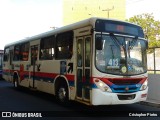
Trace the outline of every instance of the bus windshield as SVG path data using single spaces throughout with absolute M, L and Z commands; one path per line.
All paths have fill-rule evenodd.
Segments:
M 141 39 L 128 37 L 112 35 L 108 34 L 110 35 L 105 34 L 105 35 L 96 34 L 96 38 L 98 40 L 97 38 L 101 38 L 101 42 L 102 44 L 101 49 L 97 49 L 97 43 L 96 46 L 96 68 L 100 71 L 105 73 L 121 75 L 133 75 L 145 73 L 147 70 L 146 50 L 147 46 L 146 41 Z

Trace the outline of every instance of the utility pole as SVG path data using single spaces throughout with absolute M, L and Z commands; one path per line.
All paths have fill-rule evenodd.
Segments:
M 109 12 L 114 9 L 114 5 L 112 8 L 108 8 L 101 11 L 107 11 L 108 13 L 108 19 L 109 17 Z

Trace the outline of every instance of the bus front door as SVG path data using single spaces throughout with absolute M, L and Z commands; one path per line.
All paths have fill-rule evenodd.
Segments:
M 37 69 L 36 68 L 36 64 L 38 53 L 38 45 L 34 45 L 32 46 L 31 47 L 31 65 L 30 69 L 31 67 L 30 72 L 30 76 L 31 82 L 30 83 L 30 87 L 35 88 L 35 78 Z
M 77 99 L 80 99 L 85 101 L 89 101 L 90 99 L 90 94 L 91 86 L 90 82 L 91 70 L 91 36 L 87 36 L 83 37 L 78 37 L 77 42 L 77 50 L 76 48 L 77 54 L 77 69 L 76 67 L 77 73 L 77 78 L 76 85 L 77 91 L 76 96 L 77 94 Z

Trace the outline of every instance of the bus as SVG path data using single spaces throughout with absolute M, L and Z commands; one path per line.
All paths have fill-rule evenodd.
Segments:
M 91 17 L 82 21 L 53 30 L 8 44 L 4 48 L 3 78 L 8 81 L 12 82 L 14 87 L 25 87 L 52 94 L 54 95 L 61 104 L 66 104 L 70 101 L 77 101 L 89 105 L 105 105 L 126 104 L 130 104 L 146 100 L 147 96 L 148 88 L 147 63 L 146 51 L 147 49 L 148 43 L 140 26 L 127 22 L 118 20 L 95 17 Z
M 2 72 L 3 60 L 3 52 L 5 51 L 1 50 L 0 51 L 0 80 L 2 77 Z

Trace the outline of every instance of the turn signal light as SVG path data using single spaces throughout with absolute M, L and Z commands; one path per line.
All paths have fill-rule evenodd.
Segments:
M 143 94 L 142 93 L 141 98 L 143 98 L 147 97 L 147 94 Z

